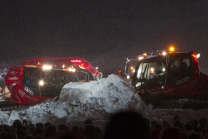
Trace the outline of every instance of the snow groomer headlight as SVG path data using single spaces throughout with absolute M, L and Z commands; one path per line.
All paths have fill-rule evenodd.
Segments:
M 142 56 L 138 56 L 138 61 L 139 61 L 143 59 L 145 58 Z
M 167 54 L 167 52 L 163 51 L 162 54 L 164 56 L 168 55 Z
M 162 71 L 165 72 L 166 70 L 166 68 L 162 68 Z
M 52 65 L 43 65 L 42 68 L 44 70 L 51 70 L 52 69 Z
M 67 69 L 69 70 L 67 71 L 72 72 L 76 72 L 76 69 L 72 67 L 71 69 L 71 67 Z
M 198 59 L 200 57 L 200 53 L 199 52 L 196 56 Z
M 44 81 L 42 80 L 40 80 L 39 83 L 40 86 L 43 86 L 44 85 Z

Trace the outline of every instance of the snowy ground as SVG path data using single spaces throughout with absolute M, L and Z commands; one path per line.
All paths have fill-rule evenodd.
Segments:
M 126 110 L 133 109 L 142 113 L 146 117 L 151 120 L 155 119 L 159 121 L 166 119 L 172 122 L 174 116 L 176 115 L 180 116 L 181 120 L 184 122 L 194 119 L 198 119 L 202 117 L 208 117 L 208 110 L 198 110 L 166 109 L 152 109 L 151 105 L 146 106 L 140 98 L 135 92 L 133 88 L 122 78 L 116 75 L 112 74 L 107 77 L 96 81 L 81 83 L 72 83 L 66 84 L 63 88 L 58 102 L 47 101 L 37 105 L 29 107 L 25 107 L 21 109 L 13 111 L 0 111 L 0 124 L 7 124 L 11 125 L 14 120 L 18 119 L 22 120 L 25 119 L 32 123 L 36 123 L 41 122 L 43 123 L 50 122 L 54 124 L 62 123 L 66 123 L 69 127 L 75 125 L 82 126 L 85 119 L 90 118 L 96 126 L 99 126 L 102 130 L 105 125 L 108 119 L 111 114 L 121 110 Z M 3 69 L 1 75 L 5 73 Z M 1 81 L 4 78 L 0 78 Z

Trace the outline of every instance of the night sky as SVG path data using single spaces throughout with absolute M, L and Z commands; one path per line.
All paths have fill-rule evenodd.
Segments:
M 125 63 L 125 57 L 129 56 L 133 57 L 144 52 L 149 52 L 166 49 L 168 45 L 173 44 L 177 46 L 177 50 L 182 51 L 189 51 L 190 49 L 201 53 L 201 55 L 208 59 L 208 0 L 160 0 L 156 1 L 146 0 L 69 0 L 20 0 L 14 1 L 6 0 L 0 2 L 0 53 L 1 51 L 0 60 L 14 61 L 18 59 L 25 60 L 37 56 L 67 56 L 69 57 L 76 56 L 84 58 L 95 66 L 99 66 L 101 71 L 107 74 L 115 72 L 119 68 L 123 68 Z

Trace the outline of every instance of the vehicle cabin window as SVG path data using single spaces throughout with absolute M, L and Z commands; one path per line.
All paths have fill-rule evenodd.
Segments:
M 177 54 L 179 55 L 174 55 L 170 57 L 170 73 L 168 77 L 168 81 L 171 82 L 177 82 L 175 81 L 180 80 L 184 78 L 190 78 L 190 77 L 192 73 L 191 63 L 191 59 L 189 54 L 182 54 L 184 55 Z
M 163 58 L 152 59 L 146 60 L 140 63 L 136 71 L 136 74 L 135 87 L 141 89 L 141 88 L 145 88 L 155 86 L 164 83 L 165 79 L 166 69 L 166 61 L 165 57 L 161 57 Z
M 22 83 L 24 90 L 25 90 L 31 94 L 32 91 L 32 94 L 39 94 L 39 90 L 38 86 L 39 87 L 38 83 L 41 75 L 40 72 L 40 70 L 35 68 L 31 68 L 25 67 L 23 73 L 22 79 Z
M 38 85 L 38 81 L 40 77 L 40 71 L 38 69 L 34 68 L 25 68 L 23 74 L 23 78 L 22 82 L 23 86 L 33 87 L 37 87 Z
M 33 94 L 50 95 L 52 96 L 57 94 L 57 92 L 61 92 L 61 90 L 65 84 L 72 82 L 76 82 L 81 81 L 79 82 L 84 82 L 89 80 L 88 75 L 89 77 L 89 73 L 82 71 L 84 72 L 80 72 L 74 73 L 66 71 L 58 70 L 44 71 L 40 69 L 36 68 L 26 67 L 24 69 L 22 82 L 23 88 L 27 91 L 29 90 L 33 92 Z M 39 83 L 42 79 L 44 83 L 44 85 L 40 85 Z

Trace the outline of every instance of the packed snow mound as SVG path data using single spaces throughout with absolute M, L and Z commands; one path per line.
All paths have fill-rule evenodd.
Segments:
M 184 122 L 194 119 L 198 119 L 204 117 L 208 117 L 208 109 L 198 110 L 169 109 L 152 109 L 151 105 L 146 106 L 128 82 L 124 79 L 116 75 L 112 74 L 105 78 L 95 81 L 84 83 L 70 83 L 65 85 L 60 95 L 60 100 L 57 102 L 49 100 L 33 106 L 28 106 L 22 107 L 18 109 L 10 111 L 0 111 L 0 124 L 6 124 L 10 125 L 17 119 L 21 120 L 21 121 L 25 119 L 29 122 L 34 124 L 39 122 L 43 123 L 50 122 L 55 125 L 57 125 L 60 123 L 66 123 L 70 127 L 74 125 L 81 126 L 83 125 L 83 121 L 88 118 L 92 120 L 94 124 L 102 129 L 104 128 L 109 116 L 114 112 L 124 109 L 136 109 L 136 111 L 141 112 L 144 116 L 150 120 L 157 120 L 159 123 L 166 119 L 172 123 L 173 117 L 177 114 L 181 119 Z
M 117 75 L 113 74 L 112 74 L 107 77 L 108 78 L 103 78 L 97 81 L 86 82 L 78 83 L 69 83 L 64 86 L 61 92 L 59 102 L 64 102 L 66 101 L 71 103 L 75 105 L 85 105 L 91 108 L 92 108 L 99 109 L 97 108 L 103 109 L 107 112 L 109 113 L 113 113 L 119 111 L 119 110 L 136 109 L 138 110 L 142 108 L 144 104 L 139 96 L 135 91 L 130 84 L 121 77 Z

